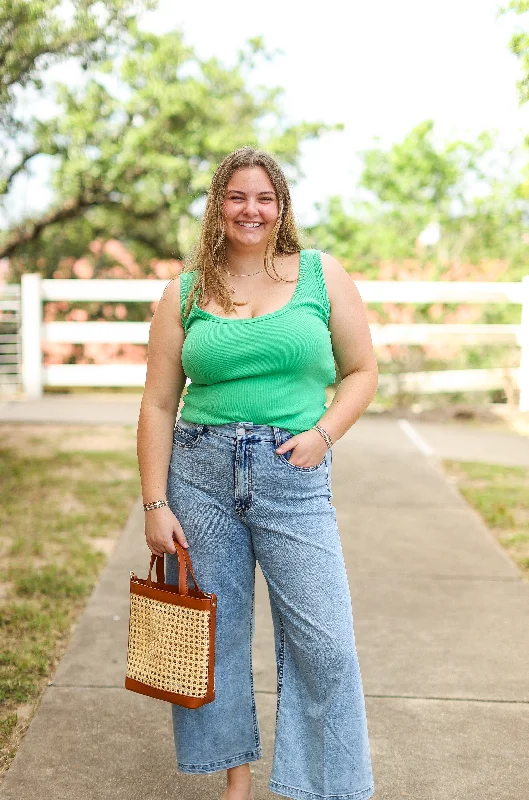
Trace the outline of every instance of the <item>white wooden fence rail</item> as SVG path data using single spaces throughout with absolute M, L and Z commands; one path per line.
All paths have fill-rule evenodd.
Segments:
M 464 344 L 507 343 L 520 348 L 520 366 L 514 369 L 463 370 L 411 373 L 398 376 L 399 388 L 420 393 L 494 389 L 504 387 L 506 379 L 520 388 L 520 410 L 529 412 L 529 275 L 520 282 L 492 283 L 483 282 L 371 281 L 355 280 L 364 303 L 509 303 L 523 306 L 520 325 L 488 324 L 371 324 L 370 329 L 374 345 L 394 343 L 413 344 L 452 340 Z M 80 343 L 93 342 L 148 343 L 149 323 L 135 322 L 57 322 L 43 323 L 43 301 L 61 301 L 150 302 L 159 300 L 166 285 L 167 280 L 72 279 L 42 279 L 36 272 L 22 275 L 21 288 L 22 316 L 21 321 L 23 389 L 27 397 L 40 397 L 44 386 L 144 386 L 147 366 L 119 364 L 105 365 L 63 364 L 43 366 L 41 341 Z M 396 391 L 394 375 L 380 375 L 380 387 L 390 391 Z

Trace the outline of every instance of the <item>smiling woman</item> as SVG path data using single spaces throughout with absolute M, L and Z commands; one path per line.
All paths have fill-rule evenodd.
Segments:
M 240 241 L 245 248 L 249 245 L 259 243 L 264 237 L 268 238 L 278 217 L 278 200 L 272 183 L 265 170 L 261 167 L 250 169 L 242 169 L 235 172 L 230 179 L 226 190 L 224 210 L 225 220 L 225 225 L 232 236 L 228 236 L 231 245 Z
M 179 771 L 198 774 L 227 770 L 227 786 L 221 800 L 253 800 L 249 763 L 262 757 L 251 658 L 255 616 L 254 605 L 256 560 L 267 580 L 274 629 L 277 676 L 276 731 L 270 790 L 284 797 L 318 800 L 331 796 L 338 800 L 367 800 L 374 791 L 363 689 L 355 643 L 350 595 L 331 488 L 332 444 L 356 421 L 376 393 L 377 371 L 366 317 L 358 290 L 338 261 L 316 249 L 302 249 L 294 220 L 289 189 L 281 168 L 269 154 L 247 147 L 226 156 L 213 176 L 197 248 L 182 273 L 167 286 L 151 324 L 147 378 L 138 427 L 138 454 L 146 514 L 145 534 L 151 552 L 166 559 L 166 582 L 177 585 L 179 568 L 173 539 L 188 548 L 199 585 L 217 596 L 215 699 L 195 709 L 172 705 L 175 746 Z M 330 408 L 325 407 L 325 388 L 336 379 L 335 361 L 342 377 Z M 190 379 L 179 420 L 174 424 L 186 377 Z

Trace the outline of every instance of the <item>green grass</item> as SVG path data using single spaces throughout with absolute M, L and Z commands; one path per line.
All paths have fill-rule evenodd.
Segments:
M 521 571 L 524 576 L 529 579 L 529 469 L 521 467 L 508 467 L 491 464 L 445 460 L 443 466 L 447 473 L 455 480 L 460 492 L 476 510 Z
M 130 436 L 123 449 L 112 450 L 61 451 L 59 443 L 46 435 L 24 437 L 21 425 L 19 441 L 7 447 L 0 439 L 0 564 L 0 773 L 7 768 L 28 722 L 27 704 L 36 704 L 66 647 L 74 620 L 82 610 L 107 558 L 100 548 L 100 540 L 116 540 L 140 491 L 134 438 Z M 22 705 L 25 713 L 20 720 L 17 711 Z M 34 446 L 40 444 L 40 455 L 35 455 Z

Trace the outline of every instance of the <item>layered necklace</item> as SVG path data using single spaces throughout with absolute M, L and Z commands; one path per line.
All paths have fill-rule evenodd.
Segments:
M 223 271 L 229 275 L 233 277 L 249 277 L 266 271 L 266 267 L 252 273 L 231 273 L 227 267 L 222 267 Z M 279 280 L 283 282 L 296 282 L 297 279 L 291 280 L 286 279 L 282 277 L 276 272 Z M 236 290 L 234 286 L 229 286 L 231 293 L 234 294 Z

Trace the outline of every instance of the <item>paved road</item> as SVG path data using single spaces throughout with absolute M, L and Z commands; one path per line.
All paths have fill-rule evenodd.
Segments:
M 352 596 L 356 637 L 365 693 L 377 800 L 526 800 L 529 796 L 528 740 L 529 720 L 529 683 L 526 658 L 529 651 L 529 586 L 478 518 L 441 474 L 435 459 L 425 456 L 396 421 L 364 417 L 334 446 L 333 489 Z M 0 789 L 0 800 L 118 800 L 218 800 L 223 787 L 223 772 L 203 777 L 176 773 L 169 705 L 128 692 L 123 687 L 127 630 L 129 569 L 145 574 L 148 554 L 143 538 L 141 505 L 138 499 L 123 534 L 79 622 L 69 648 L 43 698 L 19 752 Z M 257 624 L 253 655 L 258 708 L 265 757 L 252 765 L 256 800 L 272 800 L 266 785 L 271 770 L 276 694 L 272 628 L 264 577 L 257 569 Z
M 102 424 L 130 424 L 137 425 L 141 399 L 141 394 L 101 393 L 88 393 L 86 394 L 45 394 L 38 400 L 17 399 L 0 401 L 0 423 L 25 423 Z
M 400 427 L 424 454 L 433 455 L 438 458 L 482 462 L 510 466 L 529 467 L 529 437 L 514 432 L 496 431 L 462 423 L 432 423 L 417 421 L 398 420 Z

